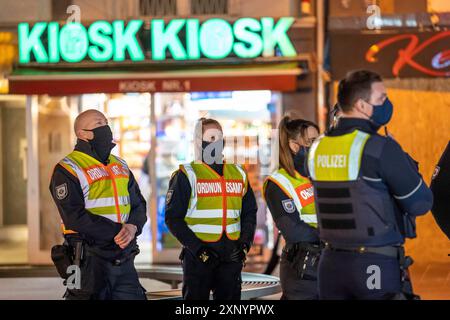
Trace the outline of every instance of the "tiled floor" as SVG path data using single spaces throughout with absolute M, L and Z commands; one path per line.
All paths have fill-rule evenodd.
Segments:
M 63 294 L 65 290 L 62 284 L 62 280 L 57 278 L 0 278 L 0 300 L 58 300 L 62 299 Z M 161 282 L 147 279 L 141 279 L 141 283 L 147 290 L 156 291 L 170 289 L 170 286 Z

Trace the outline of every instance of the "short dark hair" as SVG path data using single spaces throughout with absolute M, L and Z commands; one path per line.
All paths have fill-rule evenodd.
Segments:
M 339 108 L 344 112 L 352 110 L 355 103 L 360 99 L 367 101 L 369 100 L 371 95 L 372 89 L 372 84 L 376 82 L 382 82 L 382 79 L 380 75 L 374 72 L 366 70 L 358 70 L 356 71 L 352 71 L 347 74 L 346 77 L 339 82 L 337 98 L 338 100 Z

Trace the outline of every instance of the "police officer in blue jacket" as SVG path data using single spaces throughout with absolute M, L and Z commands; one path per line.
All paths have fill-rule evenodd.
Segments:
M 319 227 L 321 240 L 326 244 L 318 269 L 319 295 L 321 299 L 399 299 L 418 298 L 412 293 L 407 268 L 413 261 L 405 256 L 403 246 L 406 238 L 415 238 L 415 218 L 431 210 L 433 197 L 418 171 L 417 163 L 404 152 L 398 143 L 391 138 L 378 135 L 377 131 L 391 119 L 393 107 L 387 96 L 385 87 L 379 74 L 368 71 L 354 71 L 341 80 L 338 87 L 339 121 L 333 128 L 314 142 L 308 155 L 308 171 L 314 186 Z

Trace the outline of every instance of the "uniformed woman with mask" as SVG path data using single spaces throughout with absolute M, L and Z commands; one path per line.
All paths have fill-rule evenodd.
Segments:
M 279 124 L 279 168 L 267 178 L 263 186 L 264 196 L 275 223 L 287 243 L 282 252 L 280 267 L 280 278 L 283 295 L 281 299 L 292 300 L 309 300 L 318 299 L 318 292 L 316 272 L 320 253 L 320 243 L 318 234 L 314 200 L 313 188 L 305 173 L 305 161 L 308 150 L 314 140 L 319 134 L 319 128 L 314 123 L 300 119 L 292 119 L 286 115 Z
M 183 298 L 187 300 L 208 300 L 211 292 L 214 299 L 221 300 L 239 300 L 241 296 L 241 272 L 246 259 L 246 255 L 252 244 L 256 225 L 256 216 L 257 208 L 256 201 L 245 171 L 240 165 L 223 161 L 224 140 L 222 127 L 216 119 L 200 118 L 195 131 L 196 160 L 182 165 L 172 176 L 166 198 L 165 221 L 172 234 L 179 240 L 184 247 L 180 256 L 183 270 Z

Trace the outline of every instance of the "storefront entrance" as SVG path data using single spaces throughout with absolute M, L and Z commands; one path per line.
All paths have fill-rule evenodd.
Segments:
M 27 164 L 31 174 L 28 185 L 29 196 L 28 215 L 30 221 L 29 262 L 34 263 L 50 263 L 48 252 L 52 245 L 61 241 L 59 215 L 48 190 L 48 186 L 54 165 L 73 148 L 76 138 L 72 132 L 73 122 L 78 113 L 93 108 L 106 113 L 117 145 L 112 152 L 126 160 L 140 186 L 142 194 L 148 201 L 148 222 L 139 238 L 140 254 L 136 263 L 177 263 L 180 244 L 168 231 L 164 221 L 164 201 L 171 175 L 181 163 L 190 162 L 194 157 L 193 138 L 196 121 L 201 117 L 210 117 L 219 120 L 223 127 L 227 143 L 224 152 L 226 158 L 243 164 L 246 168 L 259 205 L 258 224 L 255 241 L 254 259 L 261 262 L 266 261 L 273 242 L 273 224 L 267 213 L 261 194 L 262 182 L 271 171 L 271 148 L 273 131 L 281 115 L 282 94 L 268 90 L 250 91 L 193 92 L 189 93 L 161 93 L 85 94 L 76 96 L 52 97 L 45 95 L 28 97 L 27 124 L 31 146 L 28 151 L 29 158 L 38 160 Z

